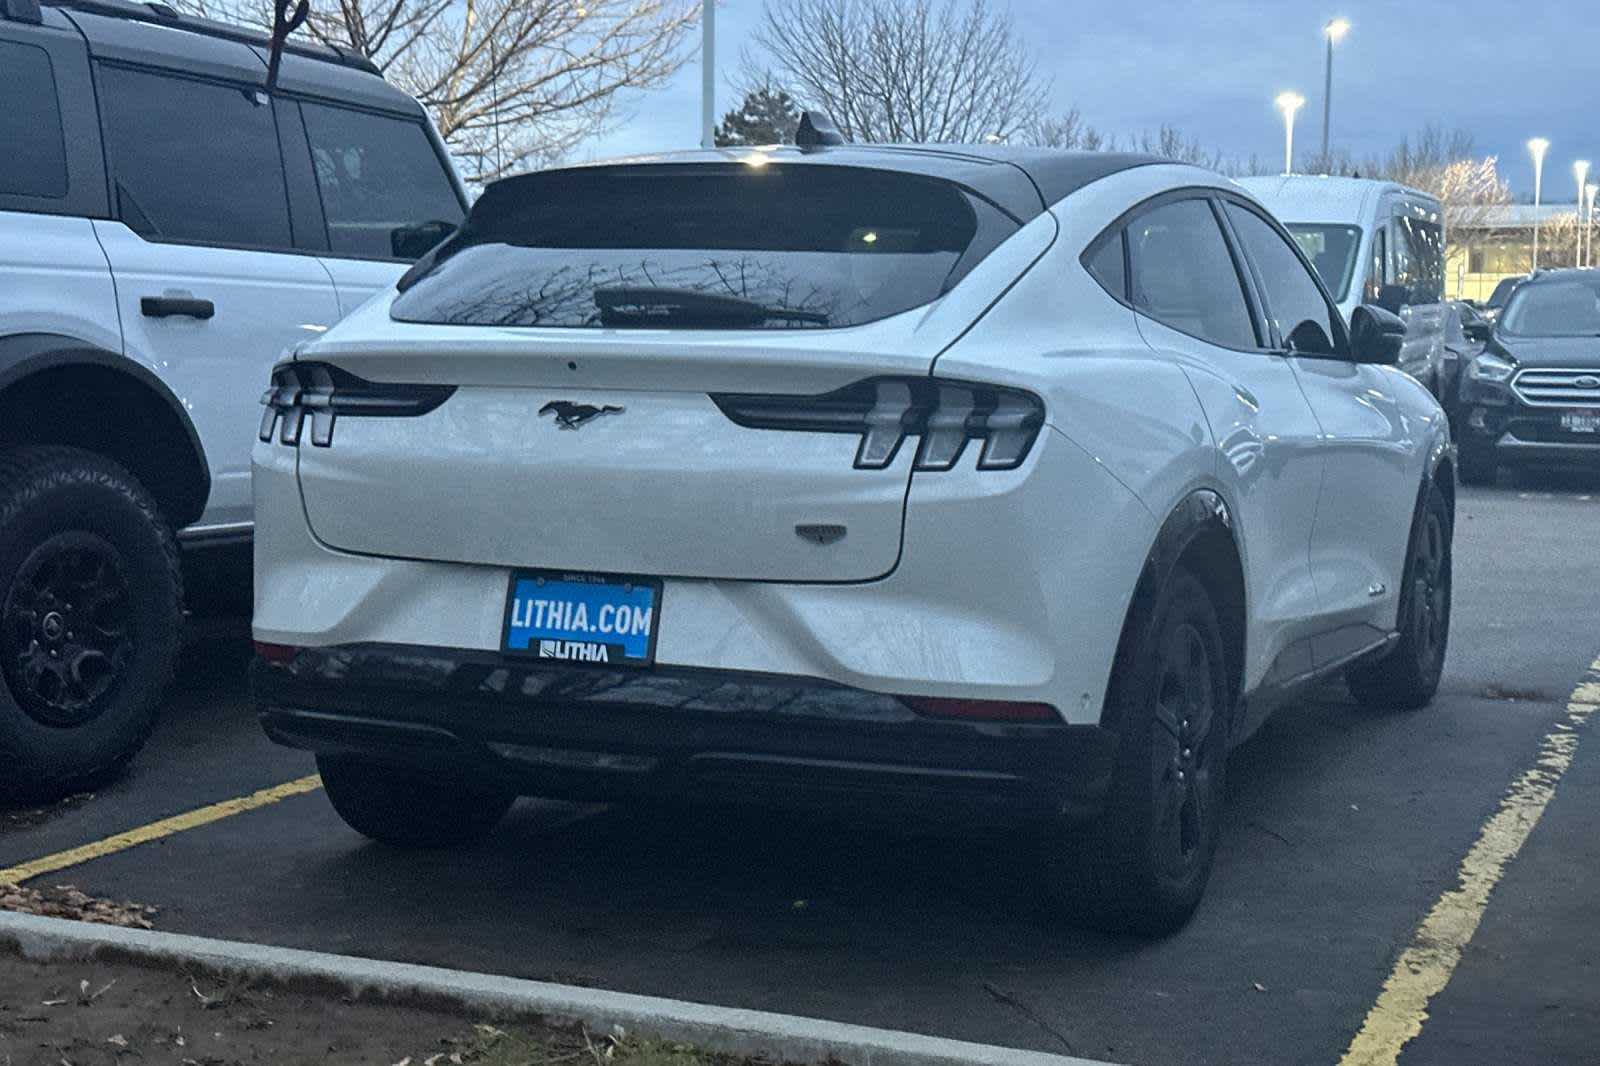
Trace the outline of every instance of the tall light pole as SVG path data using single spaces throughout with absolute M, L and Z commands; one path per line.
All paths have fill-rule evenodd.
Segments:
M 708 149 L 714 147 L 715 109 L 715 0 L 702 0 L 702 57 L 701 146 Z
M 1306 102 L 1304 97 L 1297 92 L 1288 91 L 1278 94 L 1275 101 L 1276 105 L 1284 115 L 1285 125 L 1285 168 L 1283 172 L 1287 175 L 1293 173 L 1293 132 L 1296 113 Z
M 1586 186 L 1584 199 L 1586 202 L 1588 223 L 1585 228 L 1586 264 L 1593 264 L 1593 233 L 1595 222 L 1596 193 L 1600 193 L 1600 185 L 1591 183 Z
M 1577 199 L 1577 209 L 1578 219 L 1581 228 L 1584 218 L 1584 193 L 1587 183 L 1587 177 L 1592 164 L 1586 160 L 1579 160 L 1574 163 L 1573 167 L 1578 192 Z M 1575 265 L 1580 267 L 1585 266 L 1583 232 L 1580 228 Z
M 1539 263 L 1540 210 L 1542 191 L 1542 173 L 1544 162 L 1550 143 L 1546 138 L 1538 137 L 1527 141 L 1527 147 L 1533 159 L 1535 170 L 1534 229 L 1532 255 L 1532 271 L 1537 272 Z
M 1330 157 L 1331 100 L 1333 79 L 1333 62 L 1335 46 L 1346 36 L 1351 27 L 1349 20 L 1341 17 L 1331 20 L 1324 28 L 1324 34 L 1327 40 L 1326 55 L 1324 106 L 1321 155 L 1326 170 Z

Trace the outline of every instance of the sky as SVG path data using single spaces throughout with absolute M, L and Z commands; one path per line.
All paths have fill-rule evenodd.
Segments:
M 1544 200 L 1571 202 L 1577 197 L 1572 162 L 1591 158 L 1600 170 L 1600 129 L 1594 95 L 1600 63 L 1593 22 L 1582 15 L 1583 5 L 1540 0 L 1490 3 L 1485 0 L 1353 0 L 1338 5 L 1260 0 L 1140 0 L 1130 3 L 1085 3 L 1078 0 L 1008 0 L 1019 34 L 1035 48 L 1056 112 L 1077 106 L 1087 124 L 1131 135 L 1169 123 L 1229 157 L 1279 160 L 1283 151 L 1283 123 L 1272 101 L 1282 90 L 1297 90 L 1308 100 L 1296 127 L 1297 148 L 1320 146 L 1325 45 L 1320 28 L 1337 15 L 1353 25 L 1335 54 L 1332 141 L 1358 159 L 1385 153 L 1403 137 L 1430 123 L 1471 130 L 1479 153 L 1499 156 L 1501 172 L 1518 198 L 1532 198 L 1534 170 L 1524 143 L 1535 135 L 1552 141 L 1545 169 Z M 580 159 L 693 146 L 698 143 L 701 64 L 694 54 L 666 88 L 627 95 L 612 129 L 577 151 Z M 764 0 L 721 0 L 717 16 L 718 116 L 738 103 L 731 82 Z

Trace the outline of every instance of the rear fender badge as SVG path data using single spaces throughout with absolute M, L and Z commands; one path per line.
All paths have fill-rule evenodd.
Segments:
M 831 545 L 841 540 L 845 537 L 847 530 L 844 525 L 824 524 L 800 524 L 795 527 L 796 534 L 803 539 L 812 543 L 823 546 Z
M 624 413 L 625 407 L 613 405 L 598 406 L 586 404 L 577 404 L 563 400 L 547 402 L 538 412 L 541 417 L 547 414 L 553 414 L 560 430 L 576 430 L 588 422 L 603 415 Z

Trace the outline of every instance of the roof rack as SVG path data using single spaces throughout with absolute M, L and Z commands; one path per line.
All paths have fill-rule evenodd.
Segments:
M 63 8 L 109 17 L 156 24 L 251 46 L 270 48 L 270 36 L 265 33 L 197 17 L 184 15 L 160 0 L 141 2 L 134 0 L 0 0 L 0 15 L 10 20 L 36 23 L 40 21 L 40 6 Z M 304 58 L 333 63 L 381 77 L 383 73 L 370 59 L 353 51 L 332 45 L 286 42 L 284 52 Z

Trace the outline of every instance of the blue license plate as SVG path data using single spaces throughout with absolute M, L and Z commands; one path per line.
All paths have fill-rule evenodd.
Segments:
M 502 647 L 505 652 L 554 661 L 584 664 L 643 666 L 653 662 L 661 582 L 647 578 L 540 571 L 518 571 L 510 579 Z

